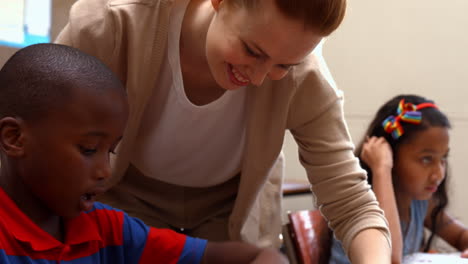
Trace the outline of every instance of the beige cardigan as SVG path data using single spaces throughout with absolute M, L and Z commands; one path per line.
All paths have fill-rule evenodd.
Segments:
M 280 154 L 286 128 L 290 130 L 298 144 L 301 162 L 305 168 L 318 204 L 346 250 L 356 234 L 366 228 L 379 228 L 390 242 L 386 221 L 373 193 L 366 181 L 366 176 L 353 154 L 353 146 L 343 116 L 343 96 L 326 77 L 326 66 L 318 55 L 312 53 L 303 64 L 294 68 L 286 77 L 279 81 L 267 81 L 260 87 L 248 87 L 246 144 L 238 195 L 229 222 L 229 233 L 232 239 L 247 239 L 256 243 L 265 236 L 275 237 L 279 229 L 271 230 L 271 224 L 280 224 L 280 197 L 281 174 L 271 173 L 272 177 L 268 178 Z M 158 77 L 163 56 L 166 51 L 169 15 L 174 0 L 80 0 L 72 8 L 69 22 L 59 36 L 56 42 L 76 47 L 101 59 L 120 77 L 127 87 L 130 109 L 129 121 L 114 164 L 114 182 L 119 181 L 128 166 L 133 143 L 138 132 L 142 116 Z M 241 236 L 243 226 L 246 234 L 251 238 Z

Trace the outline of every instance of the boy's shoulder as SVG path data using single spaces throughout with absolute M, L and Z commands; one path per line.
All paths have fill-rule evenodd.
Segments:
M 121 210 L 105 204 L 99 202 L 95 202 L 92 209 L 88 211 L 82 212 L 77 218 L 72 220 L 73 222 L 82 224 L 91 225 L 96 227 L 100 233 L 110 231 L 114 233 L 122 229 L 125 220 L 128 216 Z M 116 227 L 121 227 L 117 231 Z
M 94 218 L 96 217 L 101 218 L 98 216 L 102 215 L 105 215 L 110 216 L 108 215 L 113 215 L 120 218 L 125 216 L 125 213 L 121 210 L 108 205 L 99 202 L 95 202 L 93 205 L 92 209 L 88 211 L 84 211 L 78 218 L 86 217 L 90 217 Z M 111 218 L 110 220 L 116 220 Z
M 94 210 L 106 210 L 120 212 L 124 212 L 121 210 L 108 205 L 100 202 L 95 202 L 93 205 L 93 209 L 84 213 L 92 212 Z

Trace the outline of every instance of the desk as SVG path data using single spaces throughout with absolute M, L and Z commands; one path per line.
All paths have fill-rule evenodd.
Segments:
M 282 188 L 283 195 L 286 196 L 304 194 L 308 194 L 312 193 L 310 188 L 311 186 L 309 182 L 304 180 L 299 180 L 289 179 L 284 181 Z
M 416 253 L 404 257 L 403 262 L 403 264 L 459 264 L 468 264 L 468 259 L 466 258 L 462 258 L 460 257 L 460 253 L 438 254 L 422 253 Z

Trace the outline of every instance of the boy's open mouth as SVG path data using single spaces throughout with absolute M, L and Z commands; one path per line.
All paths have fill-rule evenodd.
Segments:
M 81 199 L 83 200 L 90 201 L 95 199 L 93 198 L 97 195 L 94 193 L 87 193 L 83 195 L 82 194 Z
M 94 200 L 95 202 L 96 193 L 92 192 L 91 192 L 83 194 L 80 198 L 80 209 L 83 211 L 89 211 L 93 208 Z
M 88 192 L 84 193 L 80 198 L 80 209 L 83 211 L 90 211 L 93 207 L 93 205 L 96 199 L 96 195 L 97 196 L 105 191 L 105 188 L 97 187 L 95 188 L 94 188 Z

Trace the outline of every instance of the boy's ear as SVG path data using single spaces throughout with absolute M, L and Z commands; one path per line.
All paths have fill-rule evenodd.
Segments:
M 24 132 L 24 124 L 23 120 L 11 117 L 5 117 L 0 120 L 0 147 L 3 152 L 7 155 L 13 157 L 19 157 L 24 155 L 24 141 L 25 137 Z

